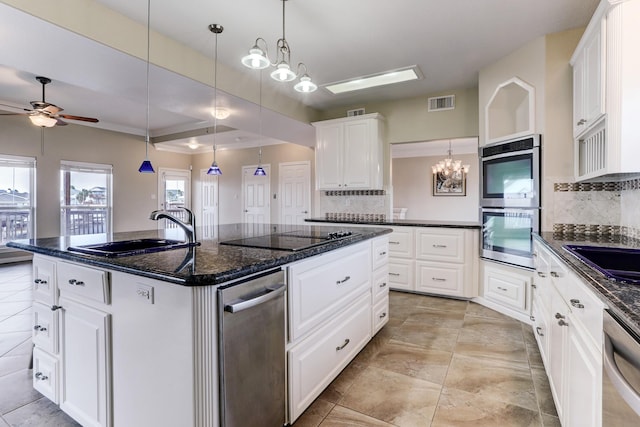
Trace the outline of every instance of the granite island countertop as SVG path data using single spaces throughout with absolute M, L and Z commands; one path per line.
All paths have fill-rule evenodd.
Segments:
M 263 224 L 256 225 L 241 224 L 218 225 L 212 238 L 199 238 L 200 245 L 191 247 L 144 254 L 116 257 L 107 257 L 84 254 L 68 250 L 69 246 L 78 246 L 134 239 L 151 238 L 184 239 L 184 235 L 180 229 L 155 230 L 86 235 L 16 240 L 9 242 L 7 246 L 62 259 L 187 286 L 216 285 L 317 255 L 390 233 L 392 229 L 364 227 Z M 351 236 L 307 249 L 294 251 L 263 249 L 221 245 L 221 241 L 297 231 L 302 233 L 342 231 L 347 229 L 353 232 Z M 198 229 L 198 236 L 204 236 L 203 230 Z
M 596 270 L 584 263 L 564 249 L 562 245 L 578 245 L 601 246 L 625 248 L 640 248 L 640 241 L 622 237 L 574 236 L 570 236 L 548 232 L 543 232 L 533 236 L 562 260 L 584 281 L 615 315 L 621 319 L 640 338 L 640 286 L 621 282 L 609 279 Z
M 426 227 L 456 228 L 473 229 L 479 229 L 483 226 L 478 222 L 456 221 L 432 220 L 391 219 L 381 220 L 338 219 L 316 218 L 311 218 L 304 220 L 307 222 L 313 222 L 333 224 L 365 225 L 388 226 Z

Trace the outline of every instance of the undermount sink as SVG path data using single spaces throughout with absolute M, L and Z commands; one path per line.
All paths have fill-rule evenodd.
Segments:
M 603 247 L 575 245 L 563 245 L 565 249 L 591 267 L 600 272 L 608 278 L 627 283 L 640 284 L 640 249 Z
M 68 250 L 81 253 L 107 257 L 116 257 L 150 253 L 175 249 L 184 248 L 196 245 L 200 243 L 191 243 L 183 241 L 157 238 L 145 238 L 111 242 L 98 244 L 68 247 Z

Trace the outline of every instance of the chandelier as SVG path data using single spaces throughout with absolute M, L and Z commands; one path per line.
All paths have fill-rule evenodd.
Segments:
M 459 185 L 463 180 L 471 167 L 468 164 L 462 165 L 461 160 L 453 160 L 452 156 L 451 139 L 449 141 L 448 157 L 439 161 L 436 165 L 432 166 L 432 170 L 434 177 L 441 181 L 449 181 L 454 184 Z
M 271 66 L 276 68 L 270 75 L 274 80 L 280 82 L 287 82 L 292 81 L 299 77 L 299 81 L 294 87 L 295 91 L 306 93 L 313 92 L 317 89 L 317 85 L 311 81 L 306 65 L 302 62 L 298 63 L 296 71 L 292 71 L 290 58 L 291 50 L 285 36 L 285 4 L 287 0 L 282 0 L 282 38 L 278 39 L 276 44 L 277 52 L 275 61 L 271 61 L 268 55 L 268 49 L 267 42 L 261 37 L 257 38 L 253 47 L 249 50 L 249 54 L 242 58 L 241 63 L 250 69 L 264 69 Z M 263 44 L 264 50 L 258 45 Z

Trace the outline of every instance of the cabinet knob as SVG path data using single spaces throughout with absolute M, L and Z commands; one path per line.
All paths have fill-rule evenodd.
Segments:
M 47 328 L 40 325 L 36 325 L 32 328 L 37 331 L 43 332 L 47 331 Z
M 382 252 L 381 251 L 379 255 L 382 256 L 386 255 L 388 253 L 385 251 Z
M 379 318 L 382 319 L 386 317 L 387 313 L 386 312 L 382 312 L 384 313 L 380 314 Z
M 42 279 L 38 279 L 40 278 L 34 280 L 35 285 L 36 284 L 47 284 L 47 281 Z
M 585 124 L 588 121 L 584 119 L 580 119 L 577 123 L 578 126 Z
M 571 299 L 570 302 L 572 306 L 576 308 L 583 309 L 584 307 L 584 305 L 580 303 L 581 302 L 577 299 Z
M 536 333 L 540 336 L 544 336 L 543 331 L 542 333 L 542 328 L 540 327 L 536 327 Z
M 535 321 L 535 317 L 532 315 L 530 315 L 530 319 L 531 321 Z
M 561 313 L 556 313 L 554 317 L 557 319 L 565 319 L 565 316 L 560 314 Z
M 533 284 L 531 285 L 532 289 L 537 289 L 537 285 Z
M 36 372 L 36 374 L 34 375 L 36 379 L 43 381 L 47 380 L 48 378 L 49 377 L 45 375 L 40 372 Z
M 558 325 L 563 326 L 569 326 L 569 324 L 565 321 L 561 319 L 561 320 L 558 321 Z
M 83 286 L 86 284 L 82 281 L 81 281 L 74 279 L 69 279 L 68 282 L 70 285 L 79 286 Z
M 51 311 L 55 311 L 64 308 L 61 306 L 54 305 L 51 307 Z
M 350 343 L 350 339 L 345 339 L 344 343 L 340 346 L 336 347 L 336 351 L 339 351 L 343 349 Z
M 559 278 L 560 276 L 560 274 L 554 271 L 552 271 L 551 270 L 550 275 L 555 278 Z
M 380 284 L 379 287 L 382 288 L 386 287 L 388 285 L 386 284 L 388 283 L 384 282 Z
M 342 284 L 346 282 L 351 278 L 350 276 L 346 276 L 345 278 L 341 280 L 337 280 L 336 283 L 337 285 Z
M 546 274 L 542 273 L 544 272 L 539 271 L 538 270 L 537 275 L 542 278 L 546 278 Z

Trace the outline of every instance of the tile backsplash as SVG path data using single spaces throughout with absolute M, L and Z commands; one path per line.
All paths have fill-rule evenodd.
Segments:
M 576 183 L 553 183 L 553 201 L 552 205 L 553 231 L 557 233 L 570 234 L 601 235 L 618 235 L 634 238 L 640 238 L 640 178 L 616 182 Z
M 358 218 L 362 217 L 369 218 L 367 215 L 378 218 L 386 216 L 388 208 L 388 196 L 384 190 L 347 190 L 337 191 L 323 191 L 320 195 L 320 214 L 325 217 L 331 216 L 335 218 L 339 217 L 343 219 L 350 218 Z

